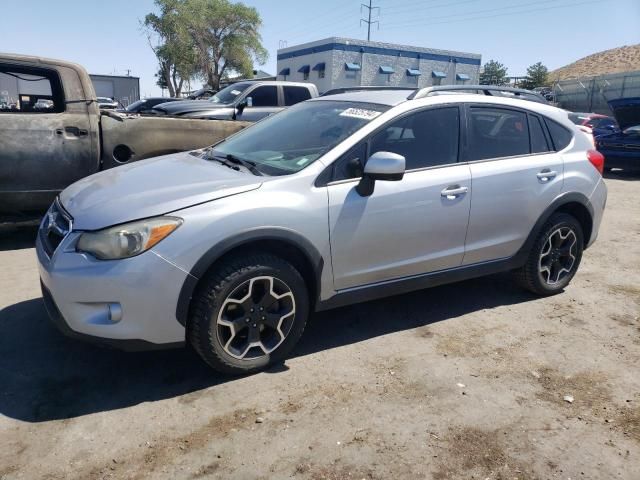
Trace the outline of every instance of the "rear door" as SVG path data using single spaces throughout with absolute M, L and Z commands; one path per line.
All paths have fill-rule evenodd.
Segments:
M 59 191 L 78 179 L 95 172 L 97 167 L 93 153 L 90 121 L 86 102 L 69 103 L 63 84 L 69 79 L 79 81 L 75 71 L 65 67 L 60 69 L 9 63 L 0 61 L 0 212 L 5 213 L 26 213 L 45 209 Z
M 340 290 L 459 266 L 463 258 L 465 237 L 469 215 L 471 192 L 469 165 L 458 163 L 459 141 L 459 110 L 457 106 L 431 109 L 414 112 L 391 122 L 339 160 L 334 167 L 334 181 L 329 184 L 329 225 L 335 289 Z M 389 151 L 403 155 L 406 160 L 406 172 L 402 181 L 377 181 L 372 196 L 361 197 L 355 189 L 362 171 L 363 160 L 377 151 Z
M 522 110 L 484 104 L 480 105 L 468 105 L 466 109 L 467 122 L 464 158 L 470 164 L 473 192 L 471 210 L 463 264 L 468 265 L 512 256 L 522 246 L 534 225 L 543 212 L 561 192 L 563 181 L 563 163 L 561 155 L 555 151 L 544 121 L 541 117 Z

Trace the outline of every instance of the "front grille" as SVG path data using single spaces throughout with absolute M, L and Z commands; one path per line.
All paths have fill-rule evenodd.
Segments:
M 40 239 L 44 250 L 47 256 L 51 257 L 60 244 L 71 230 L 72 222 L 71 218 L 64 210 L 60 204 L 58 199 L 56 199 L 45 216 L 41 224 L 39 232 Z

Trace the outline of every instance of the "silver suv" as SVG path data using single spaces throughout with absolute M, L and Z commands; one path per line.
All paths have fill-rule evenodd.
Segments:
M 520 284 L 539 295 L 554 295 L 567 286 L 577 270 L 584 250 L 595 241 L 608 194 L 602 179 L 603 159 L 562 110 L 484 88 L 476 93 L 440 88 L 421 90 L 367 90 L 338 93 L 303 102 L 254 125 L 209 148 L 151 159 L 93 175 L 68 187 L 54 203 L 40 226 L 37 248 L 44 300 L 51 317 L 66 333 L 132 349 L 191 344 L 208 364 L 219 371 L 234 374 L 256 371 L 284 358 L 300 338 L 311 312 L 502 271 L 513 271 Z

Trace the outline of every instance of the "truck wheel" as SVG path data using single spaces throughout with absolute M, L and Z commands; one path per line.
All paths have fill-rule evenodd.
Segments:
M 298 341 L 304 330 L 309 310 L 308 292 L 302 276 L 291 264 L 276 256 L 269 254 L 251 254 L 230 259 L 222 263 L 205 279 L 193 298 L 187 329 L 188 339 L 198 353 L 211 367 L 223 373 L 235 375 L 256 372 L 285 357 Z
M 555 213 L 543 226 L 531 250 L 528 258 L 524 266 L 514 272 L 516 279 L 520 285 L 534 293 L 544 296 L 552 295 L 560 292 L 567 286 L 577 271 L 581 260 L 583 249 L 583 232 L 580 224 L 573 216 L 562 213 Z

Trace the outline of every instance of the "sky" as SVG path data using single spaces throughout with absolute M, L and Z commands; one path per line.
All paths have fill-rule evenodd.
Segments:
M 481 54 L 483 63 L 493 58 L 506 65 L 510 76 L 524 75 L 529 65 L 541 61 L 551 70 L 563 66 L 589 54 L 615 47 L 640 43 L 640 0 L 372 0 L 372 5 L 380 7 L 373 12 L 372 40 L 424 47 L 455 50 Z M 0 0 L 0 51 L 58 58 L 81 63 L 90 73 L 103 74 L 131 75 L 140 77 L 142 97 L 160 95 L 160 89 L 155 85 L 156 59 L 140 26 L 145 15 L 155 10 L 153 0 Z M 270 58 L 265 65 L 256 67 L 275 75 L 278 45 L 290 46 L 333 36 L 366 39 L 366 26 L 359 21 L 367 15 L 359 0 L 244 0 L 245 4 L 256 7 L 263 20 L 261 35 Z M 196 80 L 191 87 L 199 87 L 202 83 Z

